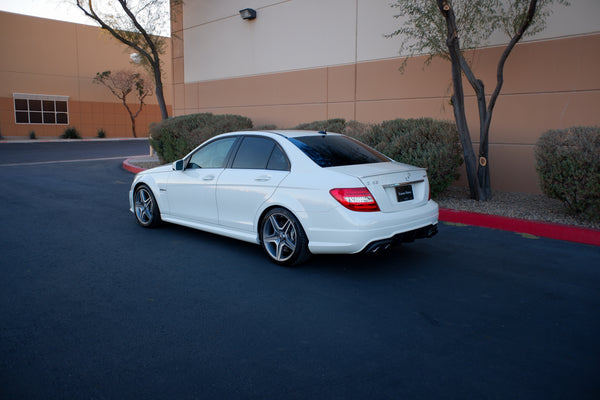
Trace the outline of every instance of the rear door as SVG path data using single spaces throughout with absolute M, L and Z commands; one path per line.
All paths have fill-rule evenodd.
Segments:
M 287 156 L 276 142 L 270 138 L 255 136 L 245 136 L 229 168 L 223 171 L 218 180 L 216 197 L 219 216 L 219 224 L 224 226 L 250 232 L 255 230 L 254 222 L 258 209 L 274 192 L 283 179 L 289 174 L 290 166 Z

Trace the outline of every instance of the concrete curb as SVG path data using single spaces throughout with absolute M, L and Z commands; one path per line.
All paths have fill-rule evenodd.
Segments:
M 145 170 L 145 168 L 141 168 L 136 166 L 132 164 L 132 162 L 137 159 L 146 158 L 149 156 L 138 156 L 140 157 L 135 157 L 129 158 L 123 161 L 123 168 L 128 171 L 136 174 L 140 172 Z
M 600 246 L 600 230 L 581 228 L 573 226 L 557 224 L 485 214 L 444 208 L 440 208 L 439 213 L 439 220 L 444 222 L 457 223 L 475 226 L 502 230 L 548 238 L 585 244 Z M 132 165 L 132 161 L 141 159 L 149 156 L 141 156 L 127 159 L 123 163 L 123 168 L 131 172 L 137 173 L 146 169 Z

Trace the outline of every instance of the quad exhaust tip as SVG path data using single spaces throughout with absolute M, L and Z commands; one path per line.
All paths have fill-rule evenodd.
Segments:
M 434 224 L 411 231 L 398 234 L 391 238 L 375 241 L 369 244 L 363 251 L 365 253 L 374 254 L 384 252 L 396 244 L 412 242 L 416 239 L 426 238 L 430 238 L 434 236 L 438 233 L 438 229 L 437 224 Z

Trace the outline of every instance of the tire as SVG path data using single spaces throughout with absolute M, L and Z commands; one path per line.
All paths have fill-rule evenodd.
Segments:
M 310 257 L 310 253 L 308 249 L 308 239 L 301 225 L 295 216 L 287 210 L 282 208 L 274 208 L 267 212 L 262 219 L 259 228 L 261 246 L 273 262 L 279 265 L 286 266 L 292 266 L 297 265 L 305 261 Z
M 148 228 L 156 227 L 161 223 L 160 212 L 157 202 L 150 188 L 146 185 L 142 184 L 135 189 L 133 201 L 134 203 L 134 215 L 139 225 Z

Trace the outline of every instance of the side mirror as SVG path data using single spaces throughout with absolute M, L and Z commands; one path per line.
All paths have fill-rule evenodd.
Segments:
M 178 160 L 173 163 L 173 170 L 180 171 L 182 171 L 184 168 L 184 161 L 182 160 Z

